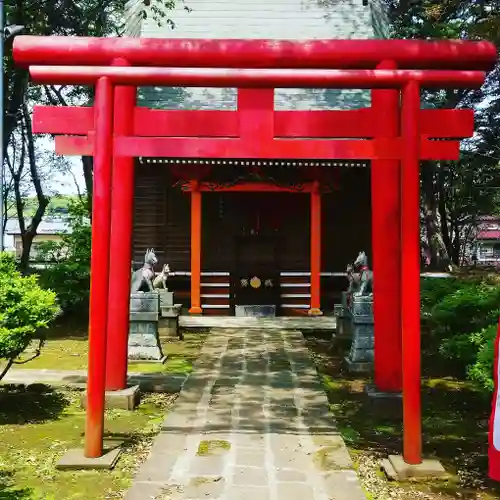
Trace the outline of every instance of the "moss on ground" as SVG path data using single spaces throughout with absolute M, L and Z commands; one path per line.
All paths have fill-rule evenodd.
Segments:
M 158 431 L 167 409 L 176 397 L 171 395 L 145 395 L 136 411 L 114 410 L 106 411 L 105 427 L 106 439 L 124 441 L 124 451 L 114 471 L 57 471 L 54 465 L 67 449 L 82 447 L 85 413 L 80 406 L 78 391 L 56 391 L 41 385 L 27 390 L 7 388 L 0 389 L 0 493 L 0 500 L 95 500 L 121 498 L 121 492 L 129 487 L 136 466 L 147 454 L 151 441 Z
M 25 364 L 19 366 L 16 368 L 39 369 L 72 370 L 83 370 L 87 369 L 88 353 L 88 342 L 85 328 L 75 326 L 69 331 L 58 327 L 48 331 L 46 342 L 39 357 Z M 168 360 L 163 364 L 133 362 L 129 364 L 128 371 L 134 373 L 180 373 L 184 374 L 192 372 L 192 363 L 198 357 L 200 350 L 207 335 L 206 333 L 198 333 L 186 332 L 182 341 L 177 339 L 162 339 L 162 349 Z M 20 359 L 32 356 L 29 348 Z
M 446 500 L 455 499 L 500 500 L 500 487 L 487 479 L 488 422 L 491 405 L 490 398 L 477 390 L 470 382 L 439 375 L 440 366 L 430 366 L 424 361 L 425 369 L 422 387 L 422 405 L 423 445 L 424 455 L 429 458 L 438 458 L 453 476 L 450 480 L 412 485 L 386 481 L 381 472 L 376 469 L 380 460 L 390 454 L 402 454 L 402 420 L 401 403 L 384 403 L 375 405 L 364 395 L 364 387 L 370 380 L 351 376 L 343 372 L 342 365 L 343 353 L 333 354 L 329 340 L 318 335 L 307 337 L 307 342 L 321 377 L 340 431 L 348 447 L 355 466 L 364 482 L 364 486 L 373 500 L 424 498 Z
M 231 449 L 231 445 L 228 441 L 220 440 L 204 440 L 199 443 L 197 454 L 199 456 L 206 456 L 223 454 Z

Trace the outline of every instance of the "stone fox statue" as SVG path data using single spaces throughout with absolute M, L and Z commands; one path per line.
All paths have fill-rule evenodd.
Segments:
M 163 267 L 162 271 L 154 278 L 153 283 L 153 288 L 156 289 L 162 288 L 165 289 L 167 288 L 167 280 L 169 275 L 171 271 L 169 265 L 170 264 L 165 264 Z
M 360 279 L 361 277 L 359 273 L 354 273 L 354 268 L 352 264 L 348 264 L 346 270 L 348 282 L 349 282 L 349 286 L 347 290 L 348 293 L 351 294 L 359 290 L 360 283 Z
M 135 293 L 139 291 L 153 292 L 153 282 L 155 275 L 154 267 L 157 263 L 157 259 L 153 249 L 147 249 L 145 254 L 143 267 L 132 274 L 131 283 L 131 293 Z
M 365 252 L 361 251 L 355 261 L 353 265 L 354 269 L 359 269 L 359 286 L 358 290 L 354 291 L 354 295 L 368 295 L 373 293 L 373 272 L 369 269 L 368 264 L 368 259 Z

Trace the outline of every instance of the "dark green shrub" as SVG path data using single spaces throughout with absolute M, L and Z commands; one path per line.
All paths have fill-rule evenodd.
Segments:
M 484 328 L 496 323 L 500 312 L 500 286 L 483 283 L 472 283 L 467 286 L 447 295 L 431 309 L 431 322 L 433 335 L 441 339 L 448 339 L 461 335 L 480 331 Z
M 0 253 L 0 358 L 10 360 L 17 358 L 37 335 L 40 329 L 46 328 L 49 324 L 60 312 L 56 299 L 56 295 L 53 291 L 40 288 L 37 275 L 23 276 L 18 272 L 13 258 L 5 253 Z
M 493 386 L 493 347 L 497 329 L 498 318 L 500 314 L 500 285 L 497 280 L 435 279 L 433 283 L 427 282 L 423 288 L 423 318 L 431 333 L 431 341 L 434 351 L 438 350 L 442 357 L 452 361 L 453 369 L 457 368 L 466 376 L 478 384 L 482 388 L 490 392 Z
M 468 367 L 468 374 L 469 378 L 477 383 L 481 387 L 488 391 L 493 391 L 494 385 L 493 379 L 494 361 L 494 345 L 497 334 L 498 324 L 494 324 L 473 335 L 472 342 L 477 350 L 477 354 L 475 362 Z
M 430 312 L 431 309 L 446 296 L 452 294 L 458 290 L 466 288 L 475 284 L 458 278 L 434 278 L 426 277 L 421 279 L 421 304 L 424 312 Z
M 44 287 L 55 291 L 62 309 L 65 313 L 72 312 L 87 312 L 90 289 L 90 264 L 91 242 L 91 227 L 88 221 L 88 214 L 85 200 L 70 203 L 68 210 L 68 216 L 71 233 L 64 234 L 61 242 L 46 242 L 41 247 L 41 251 L 44 255 L 44 259 L 50 261 L 51 265 L 40 272 L 40 283 Z

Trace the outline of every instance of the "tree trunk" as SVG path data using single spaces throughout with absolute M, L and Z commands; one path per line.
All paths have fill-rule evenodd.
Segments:
M 12 91 L 4 97 L 4 111 L 3 146 L 3 151 L 4 159 L 7 155 L 7 150 L 11 137 L 19 122 L 20 114 L 19 112 L 23 104 L 24 98 L 28 83 L 28 72 L 21 69 L 16 69 L 14 72 L 11 85 L 12 85 Z M 4 85 L 9 82 L 7 74 L 4 74 Z M 6 86 L 3 88 L 7 89 L 10 87 Z
M 435 164 L 432 162 L 422 162 L 422 181 L 424 202 L 423 200 L 424 222 L 428 244 L 431 255 L 431 260 L 430 267 L 439 270 L 445 269 L 449 262 L 448 252 L 444 243 L 439 222 L 438 211 L 434 182 L 435 176 Z
M 87 207 L 90 220 L 92 219 L 92 206 L 93 184 L 93 157 L 82 156 L 82 162 L 83 172 L 87 194 Z
M 444 166 L 440 165 L 438 170 L 437 179 L 438 201 L 438 208 L 441 232 L 443 243 L 446 248 L 449 255 L 452 253 L 452 245 L 448 223 L 448 213 L 446 207 L 445 178 L 445 173 Z
M 29 265 L 29 257 L 33 241 L 46 210 L 49 203 L 49 198 L 45 196 L 36 163 L 35 147 L 31 119 L 28 108 L 25 102 L 22 108 L 26 135 L 29 164 L 31 179 L 36 193 L 38 205 L 37 209 L 29 225 L 21 235 L 23 244 L 20 266 L 22 272 L 27 272 Z

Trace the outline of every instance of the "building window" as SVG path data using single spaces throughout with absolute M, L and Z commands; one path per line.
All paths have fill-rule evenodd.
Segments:
M 479 254 L 482 256 L 486 256 L 491 255 L 492 251 L 492 248 L 489 246 L 485 245 L 481 245 L 479 248 Z
M 500 259 L 500 243 L 495 243 L 493 246 L 493 257 L 498 259 L 499 257 Z

